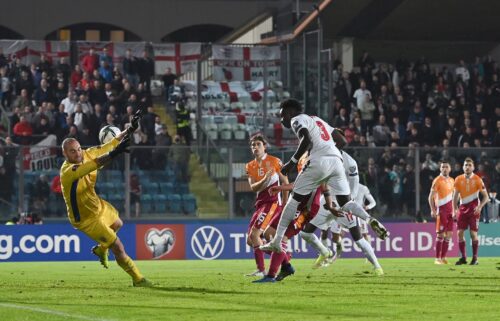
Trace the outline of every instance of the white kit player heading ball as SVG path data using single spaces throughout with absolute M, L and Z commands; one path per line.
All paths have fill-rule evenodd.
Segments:
M 364 219 L 370 219 L 370 224 L 379 237 L 383 238 L 387 237 L 387 231 L 377 220 L 373 219 L 365 212 L 361 214 L 351 208 L 354 203 L 350 197 L 350 191 L 342 161 L 342 156 L 332 137 L 333 128 L 320 118 L 304 114 L 300 103 L 292 98 L 282 102 L 280 112 L 282 125 L 286 128 L 291 128 L 300 140 L 299 146 L 290 160 L 282 168 L 282 174 L 287 175 L 290 170 L 295 167 L 300 157 L 304 152 L 309 151 L 309 161 L 304 167 L 302 171 L 296 178 L 293 190 L 293 196 L 288 199 L 279 222 L 275 237 L 267 244 L 260 246 L 262 250 L 280 252 L 282 239 L 289 224 L 292 220 L 299 204 L 310 197 L 311 193 L 317 189 L 323 182 L 334 188 L 334 193 L 338 195 L 337 200 L 343 211 L 348 211 Z

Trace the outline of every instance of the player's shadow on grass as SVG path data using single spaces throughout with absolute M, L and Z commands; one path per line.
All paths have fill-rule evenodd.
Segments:
M 231 291 L 227 291 L 212 289 L 203 288 L 187 287 L 168 287 L 157 285 L 148 289 L 159 291 L 172 292 L 192 293 L 213 294 L 229 294 L 233 295 L 244 294 L 242 295 L 254 294 L 256 295 L 260 293 L 256 292 L 249 292 L 247 291 L 243 292 Z

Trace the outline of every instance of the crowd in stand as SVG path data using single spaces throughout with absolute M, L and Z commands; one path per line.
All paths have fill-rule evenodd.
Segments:
M 461 163 L 465 157 L 473 157 L 476 161 L 476 173 L 482 177 L 488 190 L 495 194 L 500 188 L 500 170 L 499 153 L 483 150 L 467 150 L 468 147 L 500 147 L 500 69 L 492 57 L 477 58 L 468 65 L 462 60 L 454 67 L 448 66 L 434 67 L 423 57 L 413 63 L 401 57 L 393 64 L 376 63 L 369 53 L 365 52 L 352 73 L 344 72 L 342 64 L 337 62 L 333 75 L 335 100 L 330 121 L 335 126 L 343 129 L 351 147 L 374 146 L 386 148 L 378 153 L 352 149 L 352 153 L 359 157 L 361 179 L 370 189 L 381 206 L 381 213 L 399 215 L 403 213 L 426 216 L 429 212 L 426 198 L 422 196 L 429 191 L 433 179 L 439 172 L 439 159 L 448 159 L 454 166 L 451 176 L 455 177 L 462 173 Z M 419 192 L 415 188 L 415 148 L 422 147 L 420 157 L 417 161 L 420 179 Z M 415 193 L 421 195 L 421 213 L 410 212 L 415 206 Z M 449 147 L 460 147 L 465 149 L 451 151 Z M 400 149 L 396 147 L 409 147 L 409 149 Z
M 376 63 L 366 51 L 358 62 L 358 67 L 352 73 L 344 72 L 342 64 L 337 62 L 333 75 L 335 102 L 332 112 L 332 120 L 333 125 L 344 129 L 351 146 L 405 146 L 500 147 L 500 66 L 489 56 L 483 59 L 477 58 L 468 65 L 462 60 L 454 67 L 446 66 L 434 67 L 423 57 L 413 63 L 401 57 L 394 64 Z
M 434 67 L 424 58 L 411 62 L 401 57 L 393 64 L 378 63 L 366 52 L 352 73 L 344 72 L 342 64 L 336 62 L 333 75 L 335 101 L 331 111 L 331 124 L 344 130 L 350 146 L 385 146 L 386 150 L 375 156 L 362 150 L 351 151 L 360 159 L 361 179 L 372 191 L 382 206 L 386 206 L 396 214 L 415 207 L 415 156 L 412 147 L 442 147 L 428 152 L 423 151 L 419 170 L 421 174 L 420 194 L 427 192 L 433 177 L 437 174 L 437 161 L 441 158 L 454 158 L 455 174 L 460 172 L 460 157 L 469 155 L 448 152 L 447 147 L 500 147 L 500 69 L 492 57 L 477 58 L 469 64 L 461 61 L 455 66 Z M 97 145 L 98 130 L 105 125 L 114 125 L 123 129 L 139 107 L 147 110 L 138 132 L 134 137 L 134 143 L 139 146 L 165 146 L 191 142 L 190 132 L 183 133 L 182 128 L 189 129 L 189 113 L 181 102 L 176 109 L 180 137 L 173 139 L 169 136 L 166 127 L 153 110 L 149 84 L 154 72 L 154 63 L 146 52 L 140 57 L 133 57 L 129 50 L 119 66 L 114 64 L 112 57 L 105 50 L 98 55 L 91 51 L 73 68 L 64 57 L 55 63 L 42 55 L 39 64 L 21 65 L 19 58 L 6 57 L 0 52 L 0 103 L 10 119 L 12 137 L 4 140 L 8 146 L 33 144 L 50 134 L 57 135 L 59 144 L 66 137 L 76 137 L 83 146 Z M 181 182 L 188 179 L 184 149 L 173 149 L 169 152 L 143 149 L 135 153 L 133 164 L 142 169 L 164 169 L 168 158 L 174 161 L 173 166 L 182 176 Z M 477 154 L 477 173 L 481 175 L 489 190 L 498 191 L 500 187 L 500 165 L 492 154 Z M 176 88 L 181 88 L 175 75 L 168 69 L 162 79 L 165 84 L 167 105 L 178 103 Z M 0 149 L 0 178 L 15 173 L 14 162 L 7 149 Z M 0 136 L 6 136 L 7 130 L 0 125 Z M 393 147 L 410 147 L 406 152 Z M 11 185 L 9 189 L 0 188 L 0 199 L 4 190 L 13 190 Z M 427 205 L 423 198 L 422 207 Z
M 155 145 L 156 135 L 162 125 L 160 121 L 149 107 L 153 106 L 149 85 L 154 73 L 154 63 L 145 50 L 142 57 L 133 57 L 129 49 L 120 66 L 114 65 L 112 58 L 105 48 L 99 56 L 92 49 L 72 68 L 64 57 L 56 62 L 50 61 L 43 55 L 38 63 L 27 66 L 22 64 L 19 58 L 11 57 L 7 58 L 0 52 L 0 66 L 1 104 L 9 117 L 14 143 L 26 145 L 33 144 L 49 134 L 56 134 L 59 142 L 66 137 L 75 137 L 84 145 L 97 145 L 98 130 L 105 125 L 114 125 L 123 129 L 138 108 L 142 108 L 148 111 L 141 124 L 141 130 L 136 138 L 136 143 L 145 142 L 149 145 Z M 2 128 L 5 136 L 6 128 Z

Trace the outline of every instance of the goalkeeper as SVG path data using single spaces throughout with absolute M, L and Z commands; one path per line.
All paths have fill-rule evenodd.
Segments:
M 116 157 L 124 152 L 128 152 L 127 148 L 130 142 L 130 136 L 137 128 L 142 115 L 140 109 L 133 117 L 130 127 L 122 132 L 109 142 L 102 145 L 83 150 L 77 140 L 73 138 L 67 138 L 62 143 L 62 149 L 65 160 L 60 170 L 61 185 L 69 219 L 72 225 L 98 243 L 98 245 L 92 248 L 92 253 L 97 256 L 104 267 L 108 269 L 108 248 L 112 251 L 119 266 L 132 277 L 134 287 L 148 287 L 152 286 L 151 282 L 144 278 L 135 264 L 125 251 L 123 244 L 117 236 L 117 231 L 122 227 L 123 223 L 119 217 L 116 209 L 110 204 L 97 195 L 94 188 L 97 176 L 97 170 L 108 164 Z

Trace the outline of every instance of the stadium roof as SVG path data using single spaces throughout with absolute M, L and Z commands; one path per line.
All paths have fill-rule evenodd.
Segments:
M 462 41 L 487 42 L 498 41 L 500 37 L 500 20 L 497 15 L 500 10 L 500 1 L 482 0 L 471 1 L 465 0 L 320 0 L 321 16 L 325 38 L 330 39 L 349 37 L 360 39 L 373 40 L 431 41 Z M 311 11 L 308 17 L 314 19 L 304 19 L 295 26 L 296 32 L 301 23 L 307 22 L 307 27 L 316 27 L 316 11 Z M 299 34 L 295 32 L 279 39 L 286 40 Z

